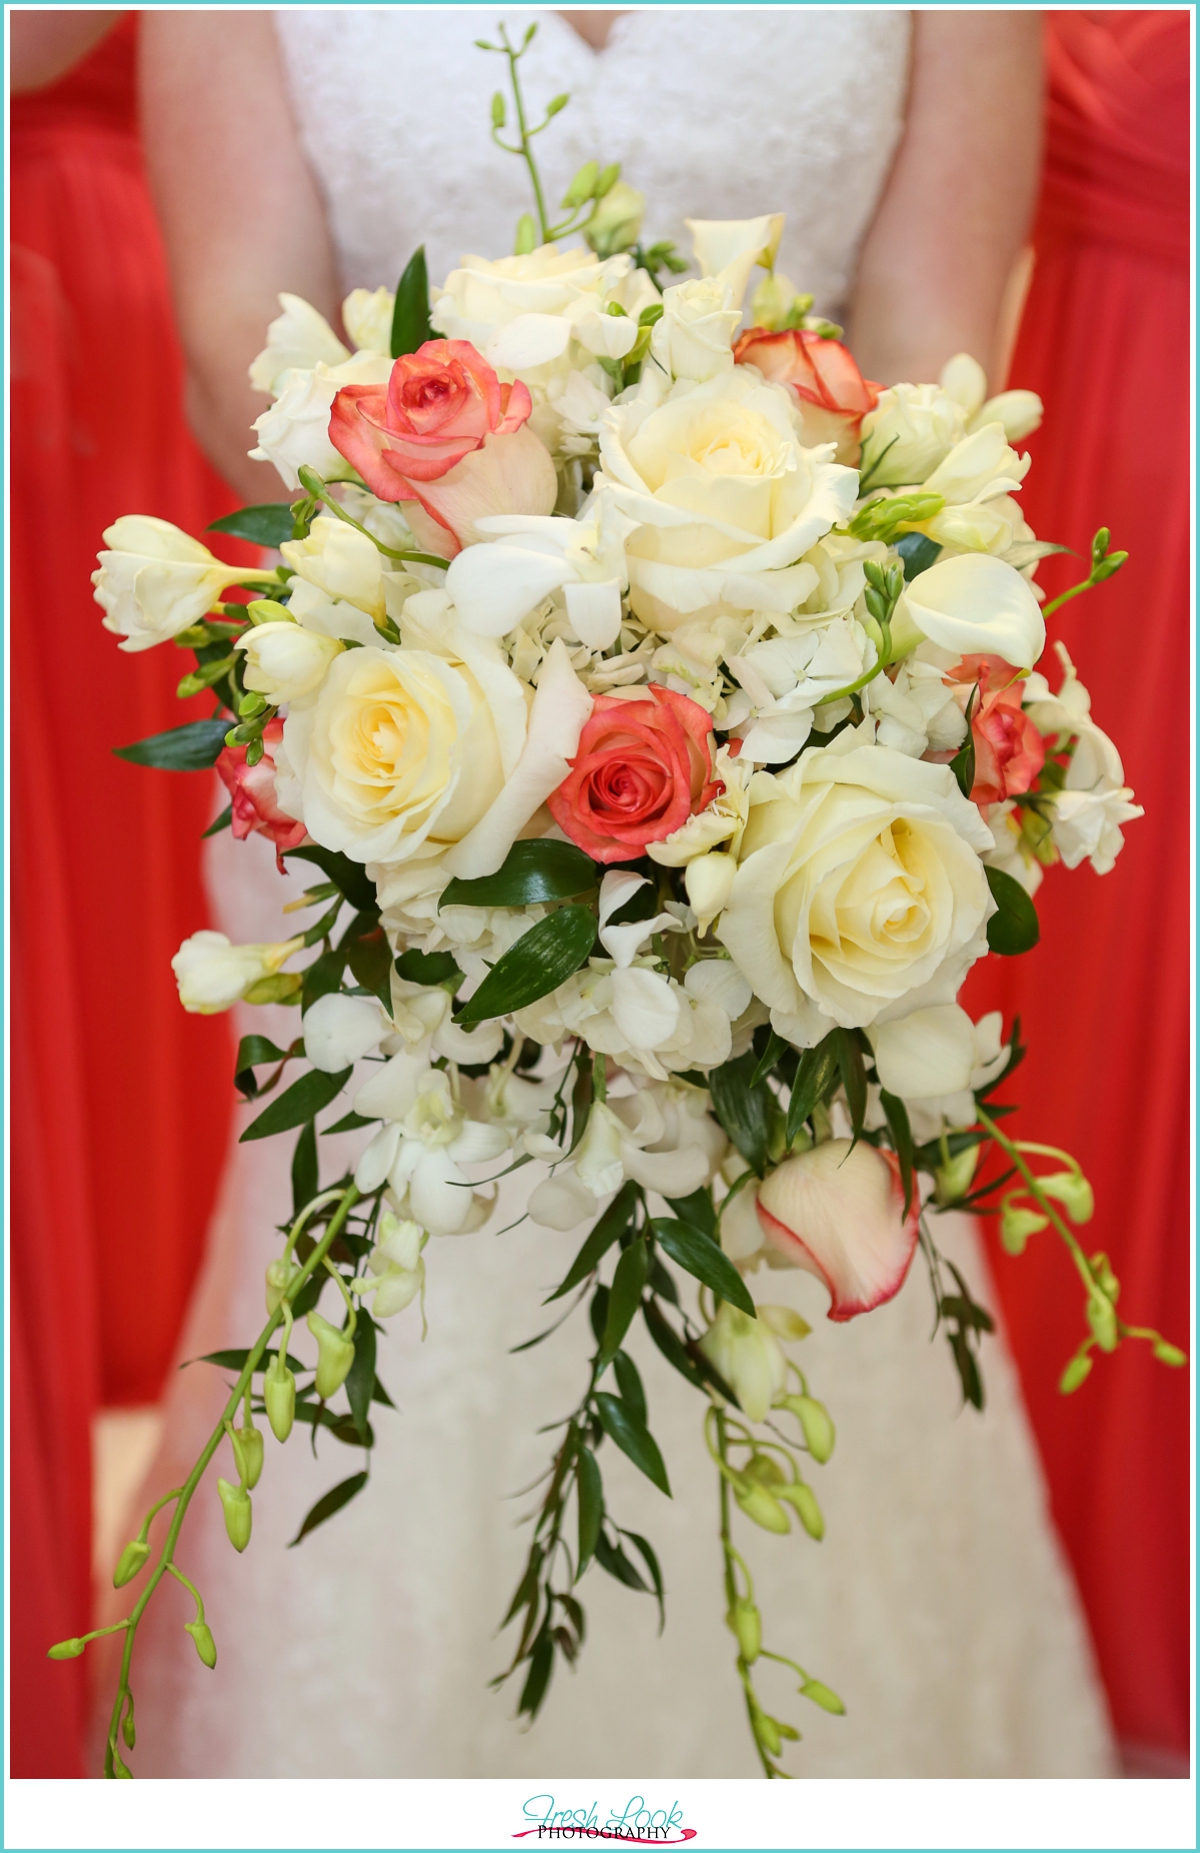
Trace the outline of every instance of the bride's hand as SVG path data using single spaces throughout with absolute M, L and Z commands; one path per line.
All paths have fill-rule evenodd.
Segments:
M 905 128 L 879 207 L 862 247 L 846 337 L 864 374 L 882 382 L 935 380 L 952 353 L 967 350 L 985 365 L 993 391 L 1002 387 L 1020 310 L 1017 280 L 1036 195 L 1041 155 L 1042 101 L 1041 14 L 1035 11 L 934 11 L 914 13 L 912 62 Z

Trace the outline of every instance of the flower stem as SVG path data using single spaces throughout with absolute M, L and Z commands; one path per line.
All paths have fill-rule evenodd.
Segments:
M 521 52 L 515 50 L 508 38 L 506 29 L 501 27 L 501 35 L 510 70 L 510 79 L 520 135 L 520 151 L 527 165 L 535 198 L 542 244 L 551 242 L 551 231 L 540 177 L 530 144 L 530 133 L 527 126 L 517 67 Z
M 1090 1297 L 1101 1291 L 1081 1246 L 1051 1201 L 1040 1188 L 1037 1178 L 1024 1160 L 1020 1147 L 1005 1135 L 983 1107 L 979 1106 L 977 1110 L 978 1121 L 1012 1161 L 1041 1210 L 1053 1224 L 1071 1255 L 1077 1269 Z
M 172 1561 L 189 1503 L 224 1435 L 226 1422 L 232 1420 L 272 1335 L 284 1318 L 284 1305 L 288 1307 L 335 1242 L 360 1192 L 352 1184 L 346 1191 L 325 1232 L 286 1293 L 280 1307 L 271 1315 L 249 1354 L 234 1389 L 187 1480 L 177 1495 L 177 1503 L 164 1545 L 144 1590 L 124 1624 L 125 1641 L 105 1756 L 105 1778 L 116 1777 L 117 1735 L 130 1686 L 130 1671 L 137 1628 L 155 1590 L 167 1571 L 179 1576 Z
M 734 1563 L 741 1561 L 732 1543 L 731 1528 L 730 1481 L 732 1472 L 726 1458 L 726 1428 L 724 1411 L 715 1408 L 716 1448 L 714 1455 L 720 1467 L 719 1490 L 720 1534 L 723 1554 L 724 1586 L 728 1611 L 732 1612 L 738 1597 Z M 755 1726 L 755 1713 L 758 1708 L 749 1666 L 739 1644 L 736 1666 L 743 1689 L 750 1728 L 765 1776 L 770 1780 L 779 1774 L 767 1755 Z

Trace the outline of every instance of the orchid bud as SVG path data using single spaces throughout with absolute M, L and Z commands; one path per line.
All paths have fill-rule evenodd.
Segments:
M 230 1541 L 239 1553 L 245 1550 L 250 1540 L 252 1524 L 252 1507 L 249 1494 L 242 1487 L 236 1487 L 222 1477 L 217 1479 L 217 1489 L 223 1505 L 226 1528 Z
M 837 1715 L 845 1715 L 845 1705 L 838 1695 L 820 1681 L 807 1678 L 800 1688 L 801 1695 L 809 1699 L 825 1711 Z
M 738 1598 L 726 1617 L 726 1623 L 737 1639 L 741 1655 L 747 1664 L 752 1664 L 758 1657 L 761 1650 L 761 1618 L 759 1610 L 753 1602 L 744 1598 Z
M 124 1547 L 113 1574 L 113 1585 L 119 1589 L 129 1582 L 141 1571 L 149 1555 L 149 1544 L 140 1538 L 130 1542 Z
M 1029 1236 L 1047 1227 L 1049 1219 L 1041 1213 L 1016 1206 L 1010 1199 L 1006 1199 L 1001 1208 L 1000 1227 L 1001 1242 L 1006 1251 L 1015 1256 L 1020 1255 L 1023 1251 Z
M 243 1484 L 248 1491 L 256 1486 L 261 1475 L 264 1457 L 263 1436 L 251 1422 L 242 1427 L 231 1431 L 231 1439 L 236 1466 Z
M 935 1182 L 934 1197 L 939 1206 L 944 1207 L 954 1203 L 968 1191 L 977 1167 L 980 1150 L 979 1144 L 972 1144 L 935 1169 Z
M 778 1754 L 782 1747 L 782 1739 L 778 1722 L 768 1715 L 760 1712 L 755 1717 L 753 1722 L 755 1734 L 764 1748 L 772 1754 Z
M 1059 1382 L 1060 1394 L 1071 1394 L 1082 1384 L 1090 1373 L 1093 1361 L 1088 1355 L 1081 1353 L 1072 1358 L 1064 1370 Z
M 1100 1291 L 1115 1305 L 1120 1296 L 1120 1284 L 1112 1269 L 1107 1255 L 1101 1251 L 1090 1256 L 1090 1269 Z
M 790 1529 L 788 1517 L 778 1498 L 763 1485 L 750 1482 L 734 1488 L 737 1503 L 746 1516 L 763 1528 L 776 1533 L 787 1533 Z
M 784 1405 L 796 1416 L 813 1459 L 821 1464 L 827 1462 L 833 1452 L 836 1436 L 835 1427 L 825 1407 L 818 1401 L 806 1395 L 794 1395 L 787 1398 Z
M 77 1657 L 83 1653 L 87 1644 L 85 1640 L 79 1637 L 73 1637 L 51 1646 L 47 1651 L 48 1657 L 59 1660 Z
M 798 1480 L 778 1489 L 778 1499 L 786 1500 L 795 1508 L 808 1535 L 818 1542 L 823 1538 L 825 1529 L 824 1519 L 815 1495 L 810 1487 Z
M 283 1257 L 276 1257 L 268 1265 L 266 1272 L 266 1303 L 268 1314 L 274 1314 L 282 1303 L 286 1293 L 296 1275 L 299 1271 L 294 1263 Z
M 343 1384 L 354 1361 L 354 1341 L 315 1311 L 307 1315 L 307 1325 L 318 1344 L 318 1362 L 316 1372 L 316 1391 L 320 1400 L 328 1401 Z
M 192 1637 L 195 1643 L 197 1652 L 203 1663 L 210 1669 L 215 1668 L 217 1657 L 217 1652 L 214 1639 L 210 1629 L 203 1620 L 183 1624 L 185 1629 Z
M 1169 1366 L 1176 1367 L 1181 1367 L 1187 1364 L 1187 1356 L 1182 1350 L 1160 1337 L 1154 1345 L 1154 1355 L 1157 1360 Z
M 284 1362 L 280 1354 L 275 1354 L 264 1376 L 264 1404 L 272 1431 L 278 1441 L 285 1442 L 290 1434 L 294 1421 L 296 1390 L 294 1375 Z
M 1100 1291 L 1089 1295 L 1086 1308 L 1087 1321 L 1098 1346 L 1107 1353 L 1115 1350 L 1118 1342 L 1118 1333 L 1115 1310 L 1109 1298 Z
M 716 917 L 722 912 L 729 898 L 737 868 L 736 860 L 729 853 L 714 851 L 697 857 L 687 864 L 685 871 L 685 887 L 688 900 L 698 919 L 698 931 L 702 936 Z
M 1044 1194 L 1060 1202 L 1073 1223 L 1082 1224 L 1090 1221 L 1094 1213 L 1094 1193 L 1088 1180 L 1079 1172 L 1069 1170 L 1039 1177 L 1038 1184 Z

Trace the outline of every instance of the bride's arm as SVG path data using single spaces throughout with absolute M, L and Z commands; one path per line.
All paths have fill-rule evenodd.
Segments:
M 948 357 L 969 350 L 987 367 L 994 389 L 1002 384 L 1005 291 L 1024 244 L 1034 204 L 1040 163 L 1042 102 L 1041 17 L 1037 11 L 929 10 L 914 14 L 913 54 L 905 130 L 877 212 L 862 249 L 846 337 L 864 374 L 884 382 L 934 380 Z
M 268 402 L 249 388 L 246 369 L 263 345 L 267 325 L 277 314 L 280 289 L 304 297 L 336 324 L 338 294 L 334 256 L 321 199 L 294 126 L 272 15 L 266 12 L 168 10 L 143 12 L 141 64 L 143 128 L 149 173 L 164 234 L 187 370 L 187 410 L 193 429 L 210 458 L 230 483 L 253 501 L 278 500 L 284 493 L 274 467 L 246 459 L 254 440 L 250 426 Z

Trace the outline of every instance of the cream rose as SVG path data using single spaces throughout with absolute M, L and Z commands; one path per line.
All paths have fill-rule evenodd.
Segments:
M 589 250 L 559 250 L 552 243 L 527 254 L 491 260 L 468 254 L 440 288 L 432 291 L 431 323 L 437 332 L 451 339 L 470 341 L 493 367 L 520 375 L 532 389 L 540 382 L 528 378 L 529 372 L 563 359 L 574 340 L 588 357 L 623 358 L 637 340 L 639 308 L 658 296 L 626 253 L 602 260 Z M 628 311 L 624 316 L 609 316 L 606 305 L 616 300 Z
M 603 422 L 596 489 L 601 502 L 612 502 L 635 526 L 625 543 L 631 603 L 637 616 L 651 628 L 670 634 L 684 619 L 703 621 L 752 609 L 788 613 L 812 588 L 813 573 L 801 557 L 854 507 L 856 473 L 828 460 L 829 449 L 803 449 L 790 394 L 737 367 L 699 385 L 679 384 L 657 405 L 653 394 L 613 407 Z
M 499 663 L 479 664 L 479 673 L 425 650 L 395 651 L 366 647 L 343 653 L 332 663 L 318 697 L 293 707 L 285 724 L 282 761 L 276 758 L 279 802 L 302 820 L 316 841 L 362 862 L 399 862 L 418 854 L 436 855 L 467 836 L 499 795 L 525 744 L 526 710 L 521 684 Z
M 704 381 L 731 370 L 734 364 L 732 344 L 740 318 L 740 310 L 733 305 L 731 287 L 716 277 L 691 280 L 665 289 L 663 297 L 663 314 L 652 330 L 651 352 L 656 362 L 673 378 Z
M 832 748 L 807 751 L 787 772 L 754 776 L 736 876 L 716 933 L 767 1007 L 776 1030 L 800 1047 L 814 1045 L 834 1026 L 868 1026 L 905 999 L 909 1010 L 952 1001 L 969 966 L 986 951 L 985 922 L 994 909 L 980 856 L 994 846 L 977 809 L 961 796 L 950 768 L 918 761 L 884 747 L 863 743 L 849 729 Z

